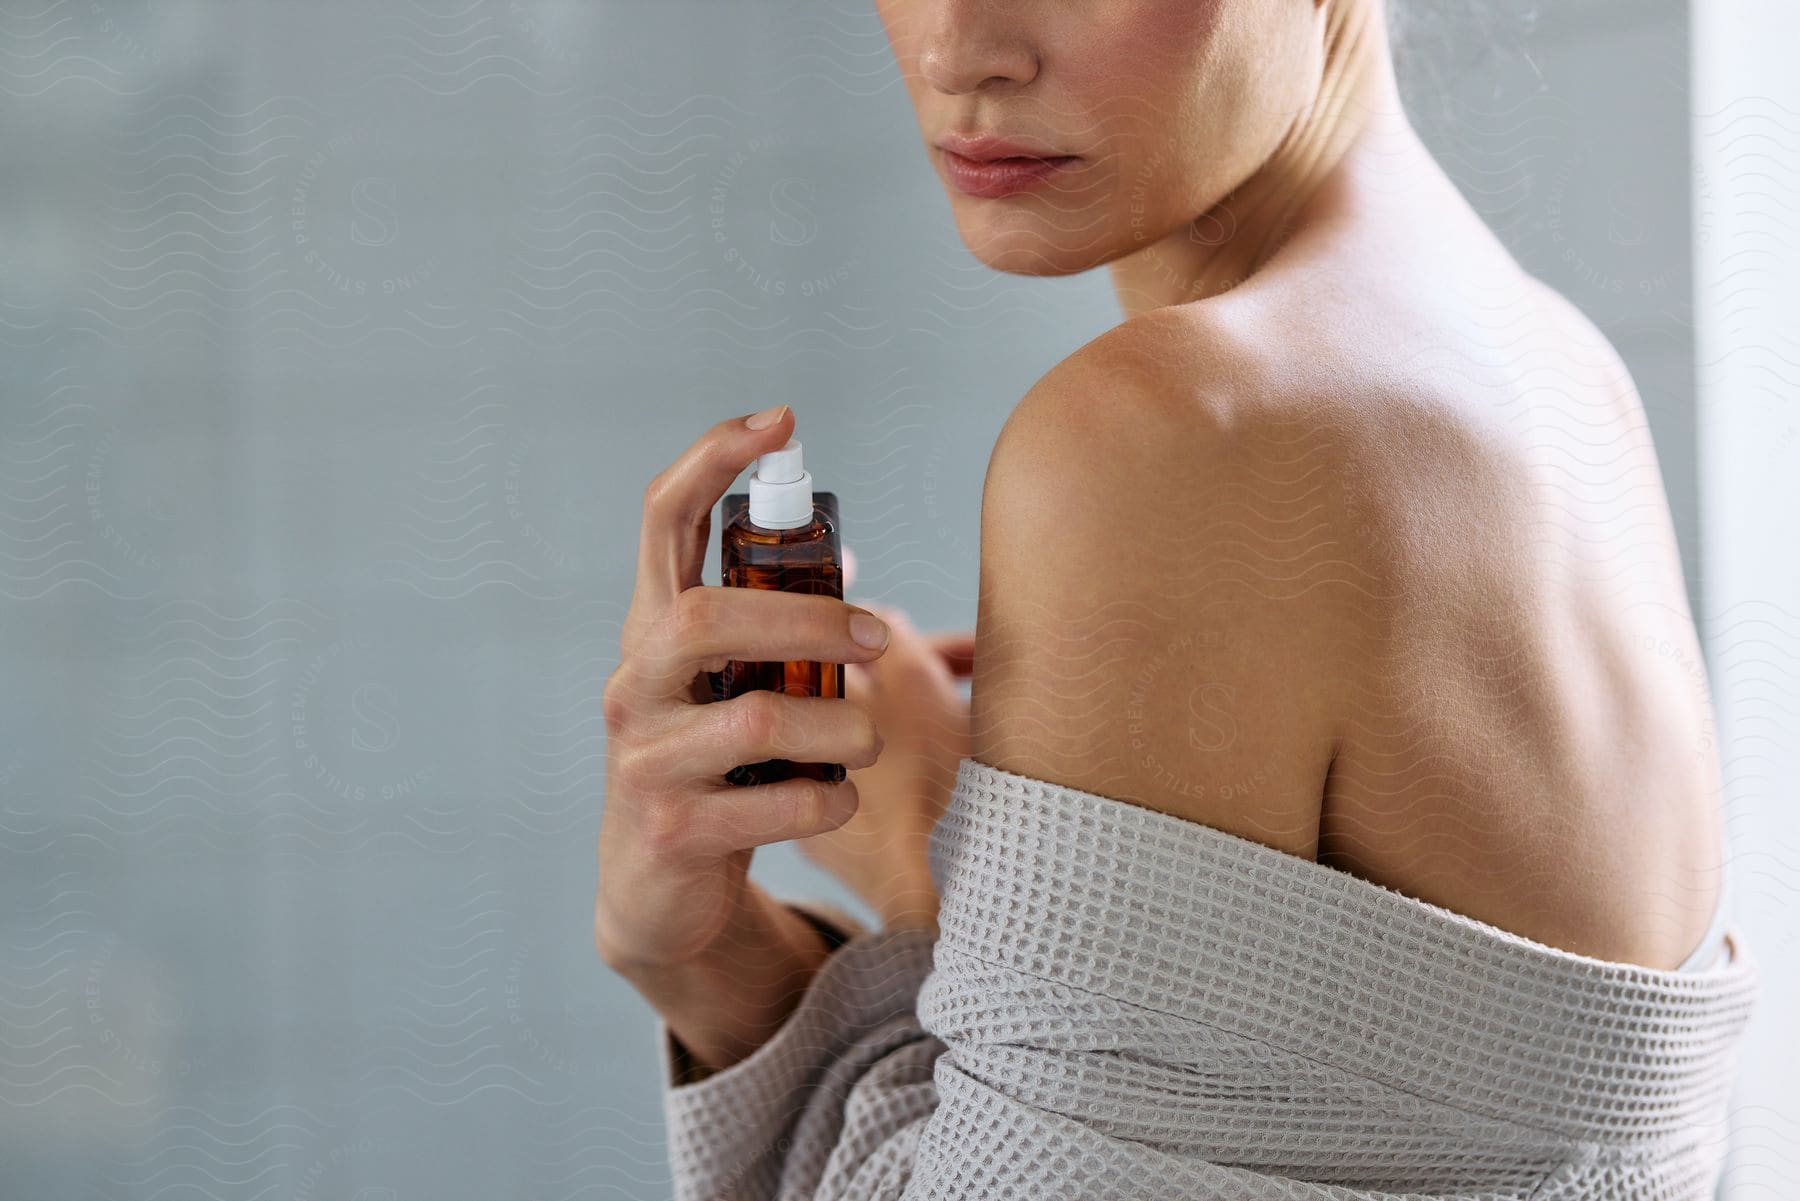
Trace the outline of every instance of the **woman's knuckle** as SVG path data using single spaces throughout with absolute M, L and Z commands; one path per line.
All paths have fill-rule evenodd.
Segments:
M 604 750 L 609 786 L 615 788 L 627 788 L 637 784 L 634 748 L 635 739 L 624 731 L 608 732 Z
M 660 512 L 668 503 L 673 490 L 674 478 L 672 465 L 658 472 L 646 483 L 642 496 L 643 511 L 648 515 Z
M 685 849 L 691 837 L 692 825 L 682 807 L 667 798 L 658 798 L 645 805 L 639 821 L 639 843 L 646 852 L 655 858 L 673 858 Z
M 632 694 L 632 687 L 622 670 L 616 670 L 608 678 L 603 688 L 601 706 L 604 723 L 610 736 L 623 733 L 634 716 L 637 707 Z
M 769 746 L 775 741 L 781 725 L 781 716 L 776 695 L 763 689 L 742 694 L 738 717 L 738 733 L 743 745 L 759 750 Z
M 609 751 L 612 762 L 612 781 L 625 795 L 638 796 L 650 795 L 655 790 L 666 786 L 668 782 L 658 777 L 654 764 L 653 748 L 635 740 L 625 740 Z
M 702 585 L 685 589 L 676 597 L 669 631 L 683 651 L 689 654 L 704 653 L 710 646 L 717 617 L 716 588 Z

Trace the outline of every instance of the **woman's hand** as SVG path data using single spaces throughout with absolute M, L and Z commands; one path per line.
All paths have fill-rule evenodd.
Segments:
M 736 765 L 777 758 L 869 768 L 881 751 L 881 738 L 866 708 L 847 698 L 797 697 L 763 689 L 713 703 L 707 672 L 721 670 L 727 660 L 868 663 L 880 658 L 888 636 L 877 619 L 832 596 L 701 585 L 714 504 L 752 459 L 787 442 L 793 419 L 784 409 L 774 424 L 757 431 L 739 417 L 716 424 L 645 489 L 635 591 L 622 628 L 620 663 L 606 683 L 603 701 L 607 732 L 606 795 L 599 836 L 595 936 L 600 957 L 635 983 L 667 1017 L 680 1011 L 689 1046 L 711 1042 L 710 1062 L 725 1062 L 744 1052 L 797 997 L 790 996 L 811 930 L 746 879 L 755 846 L 835 830 L 857 810 L 857 784 L 798 779 L 744 787 L 727 784 L 724 773 Z M 855 637 L 865 622 L 873 622 L 873 647 Z M 757 1010 L 745 1018 L 729 1006 Z
M 884 748 L 877 762 L 847 772 L 860 800 L 857 814 L 835 830 L 803 839 L 798 845 L 804 856 L 832 873 L 881 916 L 885 925 L 935 924 L 938 900 L 926 853 L 930 835 L 951 794 L 961 758 L 970 753 L 969 705 L 955 681 L 969 672 L 973 656 L 973 632 L 921 634 L 902 610 L 872 603 L 864 606 L 885 619 L 893 635 L 887 650 L 878 660 L 846 666 L 846 697 L 864 707 L 881 733 Z

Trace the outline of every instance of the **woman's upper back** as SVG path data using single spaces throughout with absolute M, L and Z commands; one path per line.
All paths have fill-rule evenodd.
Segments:
M 983 505 L 981 627 L 974 698 L 976 759 L 1142 804 L 1317 860 L 1549 944 L 1596 957 L 1670 968 L 1685 959 L 1713 916 L 1722 850 L 1710 709 L 1667 507 L 1641 404 L 1619 358 L 1580 313 L 1470 232 L 1452 230 L 1434 275 L 1402 252 L 1349 254 L 1322 237 L 1222 298 L 1145 314 L 1097 339 L 1055 369 L 1020 405 L 996 446 Z

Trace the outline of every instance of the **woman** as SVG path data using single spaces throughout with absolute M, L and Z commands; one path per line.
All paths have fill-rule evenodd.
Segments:
M 1732 1057 L 1755 996 L 1756 966 L 1724 922 L 1722 836 L 1705 679 L 1644 411 L 1622 362 L 1589 321 L 1512 260 L 1436 165 L 1402 115 L 1379 0 L 877 0 L 933 162 L 970 251 L 1001 272 L 1062 276 L 1106 264 L 1128 319 L 1060 362 L 1015 406 L 992 453 L 985 485 L 971 712 L 960 709 L 946 654 L 903 621 L 836 600 L 698 587 L 711 507 L 744 467 L 794 432 L 786 408 L 716 425 L 647 488 L 637 588 L 606 697 L 609 742 L 596 945 L 662 1015 L 671 1146 L 680 1197 L 1703 1197 L 1721 1171 Z M 795 837 L 883 915 L 877 931 L 821 906 L 778 902 L 745 878 L 753 847 Z M 703 674 L 729 658 L 850 663 L 847 700 L 752 695 L 709 705 Z M 721 787 L 726 768 L 772 755 L 849 764 L 848 783 Z

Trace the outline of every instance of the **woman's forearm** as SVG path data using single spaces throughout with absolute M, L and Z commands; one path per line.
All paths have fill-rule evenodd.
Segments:
M 649 968 L 623 964 L 613 965 L 661 1015 L 696 1067 L 716 1071 L 744 1059 L 770 1038 L 794 1010 L 813 977 L 830 953 L 824 940 L 812 924 L 751 881 L 737 916 L 708 953 L 678 965 Z
M 897 874 L 885 881 L 881 889 L 863 895 L 864 899 L 881 916 L 883 927 L 916 926 L 936 931 L 939 897 L 927 863 L 921 861 L 913 871 Z

